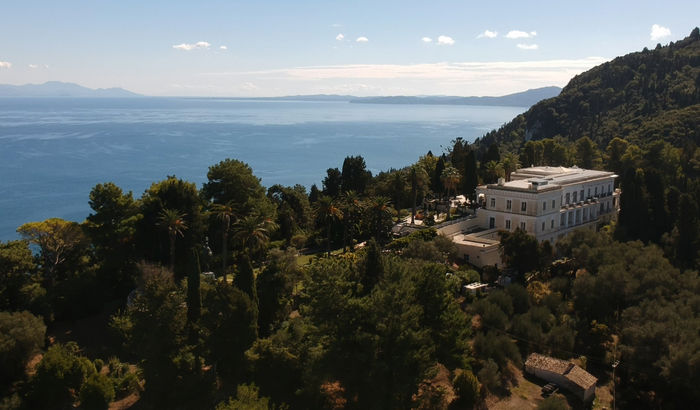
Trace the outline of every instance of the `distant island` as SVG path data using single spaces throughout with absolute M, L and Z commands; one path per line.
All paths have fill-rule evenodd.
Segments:
M 184 97 L 188 98 L 203 98 L 237 100 L 276 101 L 325 101 L 344 102 L 364 104 L 413 104 L 436 105 L 470 105 L 493 106 L 512 106 L 529 107 L 542 100 L 558 96 L 562 88 L 554 86 L 549 86 L 497 97 L 491 96 L 472 96 L 468 97 L 452 96 L 388 96 L 360 97 L 349 95 L 322 94 L 267 97 Z M 123 98 L 144 97 L 144 95 L 135 93 L 121 88 L 103 88 L 93 89 L 73 83 L 56 81 L 51 81 L 41 84 L 34 84 L 16 85 L 0 84 L 0 98 L 7 97 L 16 98 L 20 97 L 49 98 L 55 97 L 72 98 Z
M 352 103 L 375 104 L 414 104 L 437 105 L 470 105 L 493 106 L 531 106 L 542 100 L 555 97 L 559 94 L 562 88 L 554 86 L 549 86 L 506 95 L 498 97 L 488 96 L 473 96 L 469 97 L 447 96 L 402 96 L 370 97 L 356 98 L 350 101 Z
M 36 84 L 14 85 L 0 84 L 0 97 L 72 97 L 114 98 L 133 97 L 141 97 L 142 95 L 120 88 L 104 88 L 92 89 L 73 83 L 54 81 L 50 81 L 42 84 Z

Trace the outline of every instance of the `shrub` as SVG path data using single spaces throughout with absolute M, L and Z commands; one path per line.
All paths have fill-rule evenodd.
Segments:
M 101 372 L 101 371 L 104 366 L 104 362 L 103 360 L 98 358 L 99 359 L 95 359 L 93 363 L 94 363 L 95 368 L 98 373 Z
M 475 375 L 469 370 L 456 369 L 453 381 L 453 385 L 458 398 L 458 405 L 462 408 L 473 408 L 478 399 L 480 389 L 479 382 Z
M 31 392 L 28 398 L 33 407 L 45 407 L 60 408 L 65 407 L 73 401 L 72 391 L 78 391 L 88 377 L 96 373 L 94 364 L 84 357 L 79 356 L 77 344 L 70 342 L 65 345 L 57 344 L 49 348 L 37 367 L 36 373 L 32 379 L 30 385 Z
M 106 409 L 111 401 L 114 400 L 115 392 L 112 382 L 107 376 L 100 374 L 92 374 L 82 386 L 80 390 L 80 395 L 81 407 L 87 410 L 99 410 Z
M 25 311 L 12 313 L 6 312 L 0 312 L 0 383 L 11 382 L 21 377 L 23 373 L 25 365 L 32 354 L 44 345 L 44 340 L 46 328 L 42 319 L 31 314 Z
M 243 384 L 236 387 L 237 389 L 236 399 L 229 398 L 228 402 L 221 402 L 216 406 L 216 410 L 267 410 L 271 408 L 268 397 L 259 397 L 259 388 L 253 384 L 249 385 Z

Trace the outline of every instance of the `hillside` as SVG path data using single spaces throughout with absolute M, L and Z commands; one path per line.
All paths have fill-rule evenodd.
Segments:
M 350 101 L 352 103 L 375 104 L 414 104 L 437 105 L 470 105 L 493 106 L 513 106 L 528 107 L 533 105 L 541 100 L 557 96 L 560 92 L 561 88 L 553 86 L 534 89 L 530 89 L 525 91 L 497 97 L 490 96 L 470 97 L 444 96 L 399 96 L 371 97 L 357 98 Z
M 613 137 L 619 137 L 639 145 L 661 138 L 677 147 L 682 147 L 689 139 L 700 145 L 700 32 L 696 27 L 689 37 L 663 47 L 659 45 L 654 49 L 628 54 L 598 66 L 573 78 L 557 97 L 542 101 L 499 129 L 488 133 L 476 143 L 482 153 L 495 141 L 507 150 L 516 151 L 527 141 L 554 137 L 560 135 L 571 142 L 587 135 L 603 149 Z
M 27 84 L 18 86 L 14 85 L 0 84 L 0 97 L 90 97 L 111 98 L 138 97 L 141 95 L 119 88 L 97 89 L 93 89 L 81 86 L 77 84 L 55 81 L 51 81 L 41 84 Z

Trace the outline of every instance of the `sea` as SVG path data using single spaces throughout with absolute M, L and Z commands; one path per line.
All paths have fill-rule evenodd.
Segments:
M 264 186 L 301 184 L 307 187 L 317 183 L 319 188 L 328 168 L 341 167 L 345 156 L 361 154 L 372 173 L 410 165 L 430 150 L 437 155 L 445 151 L 457 137 L 472 141 L 525 111 L 528 107 L 372 104 L 355 104 L 343 101 L 294 101 L 194 98 L 0 98 L 0 241 L 18 239 L 16 228 L 25 223 L 55 217 L 81 222 L 89 215 L 89 192 L 98 183 L 113 182 L 138 198 L 152 183 L 173 175 L 201 186 L 206 180 L 208 167 L 227 158 L 234 158 L 248 163 Z

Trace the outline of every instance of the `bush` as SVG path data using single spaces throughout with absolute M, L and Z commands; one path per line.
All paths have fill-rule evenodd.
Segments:
M 236 399 L 229 398 L 229 402 L 221 402 L 216 406 L 216 410 L 267 410 L 271 408 L 268 397 L 259 397 L 259 388 L 253 384 L 249 385 L 243 384 L 236 387 L 237 389 Z
M 469 370 L 456 369 L 453 381 L 453 385 L 458 398 L 457 402 L 459 407 L 469 409 L 474 407 L 479 397 L 479 393 L 480 389 L 479 382 L 475 375 Z
M 98 373 L 101 372 L 101 371 L 104 366 L 104 362 L 103 360 L 98 358 L 99 359 L 95 359 L 93 363 L 94 363 L 95 368 Z
M 62 408 L 70 405 L 73 400 L 72 391 L 78 391 L 88 377 L 96 373 L 94 364 L 84 357 L 78 356 L 78 345 L 72 342 L 65 345 L 57 344 L 49 348 L 37 367 L 36 373 L 30 383 L 30 394 L 28 398 L 32 407 L 41 407 Z
M 82 386 L 80 390 L 80 395 L 81 407 L 87 410 L 98 410 L 106 409 L 111 401 L 114 400 L 115 392 L 112 382 L 107 376 L 100 374 L 92 374 Z
M 0 383 L 2 384 L 13 381 L 22 377 L 25 365 L 32 354 L 44 345 L 44 340 L 46 328 L 42 319 L 31 314 L 25 311 L 12 313 L 6 312 L 0 312 Z

